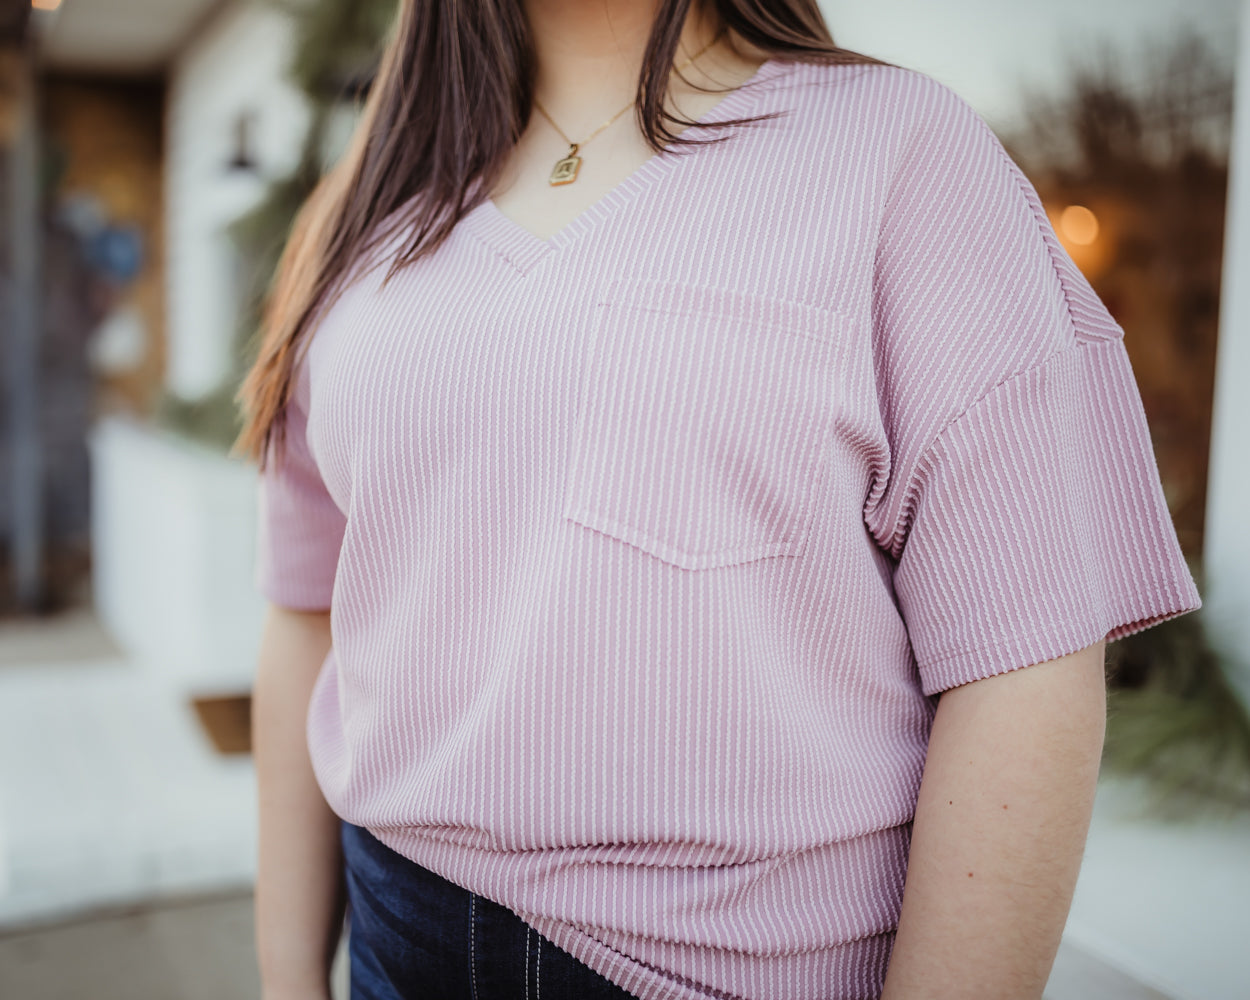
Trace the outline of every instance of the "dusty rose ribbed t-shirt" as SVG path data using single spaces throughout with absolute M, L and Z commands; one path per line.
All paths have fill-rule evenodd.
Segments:
M 937 695 L 948 688 L 1058 657 L 1201 607 L 1165 502 L 1140 397 L 1118 326 L 1057 242 L 1034 190 L 981 119 L 950 90 L 914 70 L 769 61 L 699 122 L 785 111 L 716 145 L 654 158 L 548 241 L 534 237 L 487 201 L 465 216 L 441 250 L 382 286 L 379 270 L 357 281 L 323 318 L 297 371 L 285 462 L 261 476 L 257 586 L 273 603 L 331 611 L 333 642 L 313 692 L 307 732 L 316 777 L 332 809 L 417 863 L 516 912 L 558 945 L 640 998 L 865 998 L 879 995 L 900 910 L 911 827 Z

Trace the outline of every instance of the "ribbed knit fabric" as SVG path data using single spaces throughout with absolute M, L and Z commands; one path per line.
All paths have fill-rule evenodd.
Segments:
M 314 688 L 307 733 L 316 776 L 332 809 L 422 866 L 514 910 L 560 946 L 640 998 L 865 998 L 879 995 L 901 905 L 912 821 L 938 692 L 1131 633 L 1201 606 L 1171 523 L 1122 332 L 1057 242 L 1035 192 L 980 118 L 947 88 L 912 70 L 770 61 L 695 126 L 745 115 L 786 112 L 717 145 L 654 158 L 548 241 L 533 236 L 486 201 L 463 219 L 442 249 L 381 287 L 380 271 L 358 280 L 324 317 L 298 370 L 286 462 L 261 477 L 257 586 L 277 605 L 332 611 L 333 645 Z

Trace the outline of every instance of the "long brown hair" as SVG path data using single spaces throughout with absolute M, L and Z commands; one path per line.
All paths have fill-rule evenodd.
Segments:
M 522 0 L 400 0 L 391 33 L 350 145 L 335 167 L 324 176 L 297 214 L 263 310 L 258 356 L 235 396 L 243 411 L 244 425 L 232 449 L 264 465 L 271 442 L 281 451 L 285 424 L 281 417 L 291 391 L 297 350 L 354 265 L 384 234 L 379 223 L 388 219 L 412 234 L 390 263 L 387 276 L 439 247 L 459 220 L 486 198 L 504 170 L 506 156 L 525 128 L 531 112 L 536 57 Z M 768 55 L 810 62 L 879 63 L 878 59 L 836 47 L 815 0 L 705 0 L 721 30 L 730 29 Z M 657 10 L 644 54 L 635 99 L 636 120 L 648 145 L 661 155 L 667 146 L 725 139 L 695 140 L 671 133 L 668 124 L 693 125 L 664 109 L 673 60 L 692 0 L 657 0 Z M 731 119 L 716 126 L 742 125 L 759 119 Z

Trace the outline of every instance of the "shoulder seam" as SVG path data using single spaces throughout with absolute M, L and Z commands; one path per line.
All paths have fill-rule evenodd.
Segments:
M 1006 161 L 1046 248 L 1047 256 L 1063 294 L 1064 310 L 1073 333 L 1074 347 L 1069 348 L 1061 347 L 1029 366 L 1007 374 L 992 385 L 965 406 L 936 433 L 922 451 L 922 457 L 957 423 L 974 408 L 1006 383 L 1041 368 L 1068 350 L 1106 342 L 1116 338 L 1083 337 L 1072 309 L 1071 286 L 1059 264 L 1052 241 L 1022 182 L 1023 172 L 1005 149 L 989 125 L 978 114 L 977 119 L 979 126 L 992 138 L 1000 156 Z
M 1056 236 L 1025 185 L 1027 180 L 1022 169 L 1010 155 L 987 124 L 982 118 L 981 125 L 993 137 L 1000 156 L 1005 160 L 1028 207 L 1047 251 L 1047 255 L 1064 297 L 1065 310 L 1068 316 L 1075 341 L 1079 344 L 1100 343 L 1107 340 L 1122 339 L 1118 337 L 1097 337 L 1084 334 L 1073 310 L 1073 287 L 1061 264 L 1056 247 Z

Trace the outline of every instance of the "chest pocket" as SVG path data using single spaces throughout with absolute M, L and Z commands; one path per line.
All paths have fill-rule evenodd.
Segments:
M 598 303 L 571 450 L 562 516 L 687 570 L 703 570 L 772 557 L 801 555 L 811 530 L 823 455 L 839 411 L 846 321 L 840 314 L 823 308 L 731 290 L 663 281 L 639 283 L 615 280 Z

